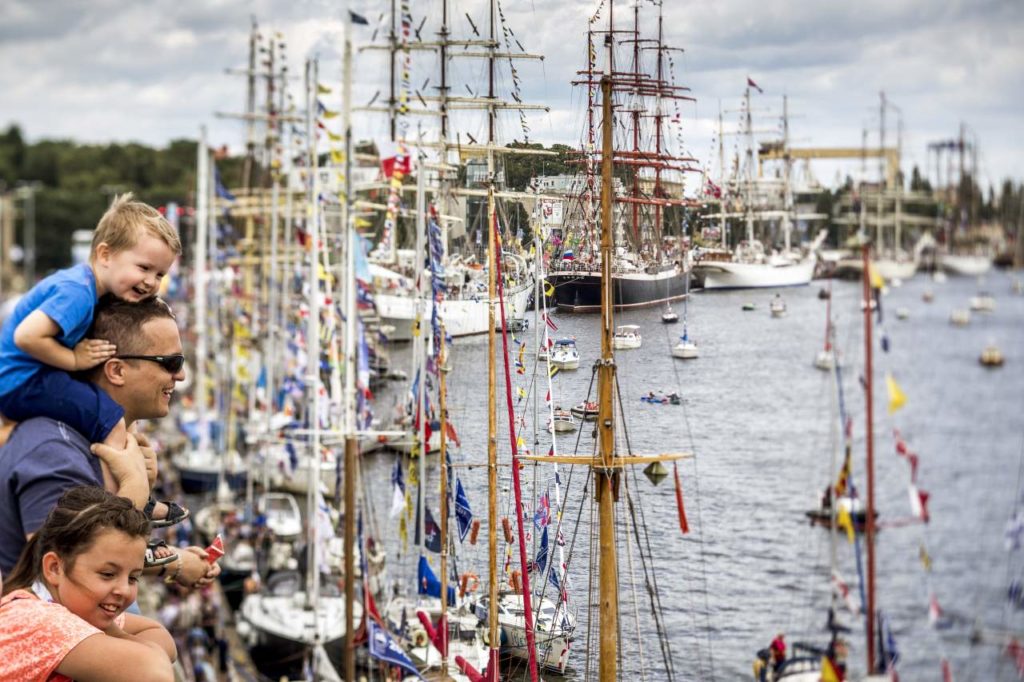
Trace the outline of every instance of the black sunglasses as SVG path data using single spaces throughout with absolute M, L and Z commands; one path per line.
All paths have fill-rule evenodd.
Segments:
M 185 357 L 183 354 L 175 354 L 171 355 L 117 355 L 116 358 L 123 359 L 129 359 L 146 360 L 157 363 L 170 374 L 177 374 L 184 367 Z

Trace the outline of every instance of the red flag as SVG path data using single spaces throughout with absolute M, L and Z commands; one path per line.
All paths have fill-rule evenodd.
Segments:
M 451 422 L 447 421 L 445 423 L 445 428 L 447 437 L 457 445 L 455 446 L 461 446 L 460 440 Z
M 747 85 L 756 89 L 759 93 L 763 94 L 763 89 L 755 82 L 748 75 L 747 80 Z
M 400 150 L 398 145 L 390 141 L 378 143 L 380 163 L 382 171 L 386 178 L 391 178 L 396 170 L 400 171 L 403 175 L 408 175 L 411 170 L 411 155 L 407 148 L 404 154 L 400 154 Z
M 544 314 L 543 316 L 547 325 L 554 331 L 557 331 L 557 327 L 553 321 L 550 318 L 548 314 Z
M 687 534 L 689 531 L 683 500 L 683 493 L 678 473 L 678 469 L 674 464 L 675 487 L 676 497 L 679 516 L 680 527 L 683 534 Z
M 206 548 L 207 558 L 207 562 L 211 564 L 215 563 L 218 560 L 225 555 L 222 538 L 219 533 L 210 545 Z
M 951 668 L 948 659 L 942 657 L 941 661 L 941 665 L 943 677 L 943 682 L 953 682 L 953 678 Z

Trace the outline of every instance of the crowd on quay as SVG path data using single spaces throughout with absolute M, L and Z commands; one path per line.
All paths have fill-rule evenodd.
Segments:
M 126 195 L 115 198 L 95 229 L 89 261 L 46 277 L 21 298 L 0 329 L 0 571 L 0 680 L 171 681 L 180 646 L 167 629 L 173 624 L 188 625 L 185 656 L 219 649 L 222 666 L 226 648 L 209 615 L 218 605 L 209 592 L 221 569 L 204 548 L 187 545 L 189 511 L 171 500 L 157 501 L 154 496 L 160 477 L 156 446 L 137 427 L 137 422 L 167 417 L 175 385 L 184 379 L 184 354 L 174 313 L 158 296 L 163 279 L 182 249 L 176 232 L 157 210 Z M 161 580 L 170 597 L 154 618 L 142 617 L 136 604 L 140 582 Z M 153 537 L 153 528 L 167 528 L 171 542 Z

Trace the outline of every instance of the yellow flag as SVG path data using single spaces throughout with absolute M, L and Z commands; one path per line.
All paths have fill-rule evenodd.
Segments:
M 332 162 L 338 164 L 344 163 L 345 157 L 343 152 L 335 150 L 331 150 L 330 155 Z
M 871 287 L 875 289 L 884 289 L 885 283 L 883 278 L 875 267 L 869 265 L 869 279 Z
M 517 438 L 517 449 L 520 450 L 525 447 L 525 442 L 521 435 Z
M 895 380 L 891 373 L 887 372 L 885 378 L 889 399 L 888 412 L 891 414 L 897 411 L 905 405 L 907 398 Z
M 838 511 L 836 521 L 838 528 L 845 529 L 849 543 L 853 543 L 855 538 L 855 532 L 852 519 L 849 512 L 846 507 L 841 506 Z
M 919 548 L 919 556 L 921 563 L 923 567 L 926 572 L 930 572 L 932 565 L 932 561 L 930 556 L 925 546 L 922 543 Z
M 549 372 L 549 377 L 554 377 L 559 371 L 559 367 L 555 365 L 551 365 Z
M 841 682 L 841 678 L 840 678 L 831 662 L 827 656 L 823 656 L 821 662 L 821 669 L 820 682 Z
M 545 296 L 549 298 L 554 296 L 555 290 L 554 286 L 548 281 L 544 279 L 544 288 Z
M 332 119 L 338 116 L 338 112 L 329 110 L 325 108 L 320 110 L 320 114 L 323 118 L 328 119 Z
M 355 224 L 357 228 L 363 228 L 372 227 L 374 223 L 370 220 L 362 217 L 355 217 Z
M 319 94 L 329 94 L 333 91 L 331 89 L 323 85 L 318 83 L 317 85 L 317 89 Z
M 325 128 L 325 131 L 328 137 L 332 141 L 337 142 L 342 140 L 342 135 L 335 134 Z

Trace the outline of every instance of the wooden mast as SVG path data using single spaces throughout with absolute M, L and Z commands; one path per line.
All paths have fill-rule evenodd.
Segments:
M 612 347 L 613 312 L 611 284 L 612 280 L 613 161 L 613 121 L 610 77 L 606 76 L 601 79 L 602 102 L 601 223 L 601 358 L 598 370 L 600 468 L 595 472 L 596 494 L 599 506 L 599 525 L 600 647 L 599 678 L 602 682 L 617 680 L 618 596 L 618 581 L 616 552 L 614 503 L 617 492 L 619 474 L 614 468 L 614 431 L 613 384 L 615 377 L 614 353 Z
M 357 313 L 356 295 L 355 250 L 359 247 L 353 219 L 352 164 L 352 132 L 351 128 L 352 34 L 353 23 L 350 19 L 345 28 L 342 81 L 344 141 L 345 147 L 344 172 L 344 196 L 342 206 L 342 224 L 345 237 L 345 335 L 345 392 L 344 503 L 344 522 L 345 618 L 346 632 L 343 656 L 344 680 L 355 680 L 355 626 L 354 621 L 356 520 L 355 497 L 359 450 L 356 432 L 356 384 L 355 375 L 358 364 L 356 353 Z
M 496 404 L 495 320 L 497 260 L 500 256 L 495 242 L 497 235 L 495 228 L 496 208 L 494 192 L 495 169 L 495 156 L 492 148 L 495 143 L 495 110 L 492 105 L 488 110 L 487 188 L 488 300 L 488 538 L 489 565 L 488 582 L 488 640 L 489 652 L 486 679 L 493 682 L 499 679 L 499 656 L 500 636 L 498 620 L 499 597 L 497 568 L 498 556 L 497 525 L 497 439 Z M 489 26 L 490 54 L 488 61 L 488 99 L 493 100 L 495 96 L 495 61 L 493 55 L 495 42 L 495 13 L 494 0 L 489 1 Z
M 618 679 L 618 583 L 614 505 L 617 498 L 620 470 L 626 466 L 669 461 L 692 457 L 690 453 L 671 453 L 647 455 L 619 455 L 615 453 L 614 424 L 614 399 L 615 365 L 612 343 L 613 321 L 612 263 L 613 241 L 613 175 L 614 165 L 612 101 L 612 79 L 605 74 L 601 81 L 603 119 L 602 123 L 601 260 L 601 299 L 602 307 L 601 330 L 601 357 L 598 368 L 598 407 L 599 453 L 596 458 L 589 455 L 522 455 L 520 460 L 584 465 L 594 468 L 596 497 L 599 505 L 599 584 L 600 590 L 599 616 L 600 638 L 598 681 L 613 682 Z
M 865 632 L 867 641 L 867 671 L 869 675 L 875 673 L 875 559 L 874 480 L 873 425 L 873 368 L 872 359 L 871 280 L 869 256 L 870 242 L 865 238 L 862 247 L 863 273 L 865 366 L 866 432 L 867 505 L 865 524 L 865 534 L 867 549 L 867 596 Z

